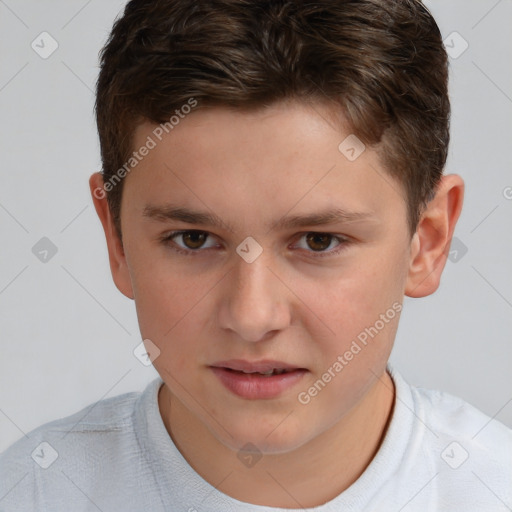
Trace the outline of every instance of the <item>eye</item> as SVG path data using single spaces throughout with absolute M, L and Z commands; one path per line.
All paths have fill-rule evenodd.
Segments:
M 200 249 L 204 248 L 203 244 L 210 237 L 208 232 L 196 230 L 184 230 L 180 231 L 176 231 L 168 234 L 161 240 L 164 245 L 169 245 L 170 248 L 179 253 L 187 255 L 195 255 Z M 180 239 L 181 237 L 183 245 L 178 244 L 175 240 Z M 214 245 L 206 248 L 214 247 Z
M 301 239 L 305 238 L 306 246 L 302 245 L 301 248 L 305 249 L 309 252 L 312 252 L 314 257 L 323 257 L 336 255 L 346 248 L 349 243 L 348 238 L 327 233 L 313 232 L 309 232 L 302 235 Z M 325 250 L 332 246 L 333 241 L 336 241 L 335 249 Z

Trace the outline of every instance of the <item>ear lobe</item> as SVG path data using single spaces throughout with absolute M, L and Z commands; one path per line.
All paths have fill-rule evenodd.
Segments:
M 123 244 L 118 235 L 113 221 L 108 203 L 106 193 L 103 188 L 103 177 L 101 173 L 97 172 L 90 176 L 89 181 L 89 185 L 94 206 L 103 227 L 106 239 L 110 266 L 113 279 L 116 286 L 123 295 L 134 300 L 134 296 L 131 278 L 126 260 Z
M 427 205 L 421 216 L 416 232 L 411 242 L 411 257 L 408 275 L 404 292 L 409 297 L 422 297 L 427 296 L 435 292 L 439 286 L 442 272 L 445 266 L 456 224 L 461 212 L 464 193 L 464 183 L 461 177 L 457 175 L 448 175 L 442 177 L 435 196 Z

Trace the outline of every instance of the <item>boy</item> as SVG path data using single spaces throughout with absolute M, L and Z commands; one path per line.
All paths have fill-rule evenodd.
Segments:
M 463 182 L 457 175 L 442 176 L 448 145 L 447 61 L 439 30 L 426 8 L 417 0 L 303 1 L 191 0 L 131 0 L 102 53 L 96 108 L 104 172 L 90 177 L 92 199 L 105 232 L 113 278 L 120 292 L 134 300 L 147 355 L 160 375 L 143 393 L 131 393 L 98 402 L 72 416 L 42 426 L 7 450 L 0 458 L 0 510 L 205 511 L 317 510 L 322 512 L 339 511 L 459 510 L 498 511 L 512 508 L 512 431 L 452 395 L 412 387 L 388 364 L 404 297 L 424 297 L 437 290 L 463 199 Z

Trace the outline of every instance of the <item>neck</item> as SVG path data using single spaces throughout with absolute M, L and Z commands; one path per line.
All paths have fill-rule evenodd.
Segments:
M 172 396 L 164 383 L 159 393 L 159 407 L 166 428 L 181 454 L 201 477 L 220 491 L 240 501 L 264 506 L 287 508 L 305 508 L 319 506 L 333 499 L 356 481 L 368 466 L 380 447 L 391 418 L 395 396 L 394 384 L 388 373 L 384 372 L 358 404 L 337 423 L 317 437 L 291 452 L 275 455 L 266 455 L 254 466 L 245 469 L 237 458 L 237 453 L 222 444 L 213 436 L 202 422 L 196 421 L 179 400 Z

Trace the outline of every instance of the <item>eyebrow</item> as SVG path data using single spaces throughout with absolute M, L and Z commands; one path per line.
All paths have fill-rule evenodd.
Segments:
M 374 218 L 374 212 L 369 211 L 365 212 L 359 212 L 338 208 L 324 210 L 316 213 L 297 215 L 288 215 L 276 220 L 267 226 L 271 230 L 279 229 L 281 230 L 311 226 L 318 226 L 327 224 L 342 223 L 346 223 L 367 220 Z M 176 206 L 170 204 L 161 206 L 146 205 L 143 210 L 143 217 L 162 222 L 173 220 L 195 225 L 205 225 L 214 227 L 227 229 L 233 232 L 237 230 L 231 224 L 227 223 L 214 213 L 197 211 L 188 208 Z

